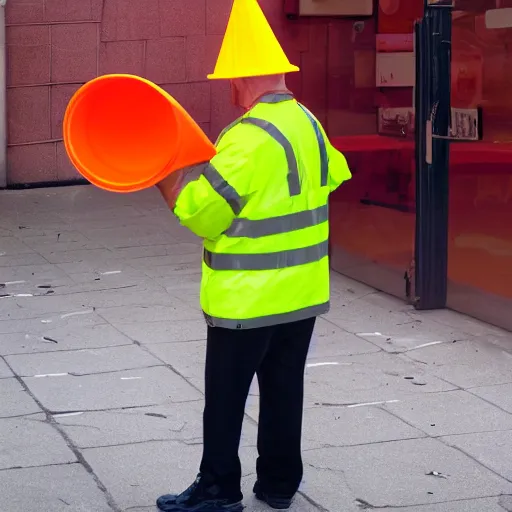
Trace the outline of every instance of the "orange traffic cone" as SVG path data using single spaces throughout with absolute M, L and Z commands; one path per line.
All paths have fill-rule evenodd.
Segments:
M 210 160 L 216 153 L 215 147 L 200 128 L 178 102 L 162 89 L 148 80 L 132 75 L 105 75 L 90 81 L 78 90 L 71 100 L 66 110 L 63 127 L 65 147 L 71 162 L 84 177 L 98 187 L 115 192 L 133 192 L 153 186 L 174 171 Z

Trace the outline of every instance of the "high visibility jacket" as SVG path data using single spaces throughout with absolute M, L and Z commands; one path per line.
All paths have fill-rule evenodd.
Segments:
M 329 310 L 328 211 L 328 195 L 351 176 L 344 156 L 333 148 L 320 124 L 311 113 L 288 94 L 270 94 L 263 97 L 251 110 L 223 131 L 217 142 L 218 154 L 204 167 L 200 176 L 186 184 L 177 197 L 174 212 L 182 224 L 204 239 L 204 254 L 202 268 L 201 305 L 209 325 L 233 329 L 246 329 L 292 322 L 320 315 Z

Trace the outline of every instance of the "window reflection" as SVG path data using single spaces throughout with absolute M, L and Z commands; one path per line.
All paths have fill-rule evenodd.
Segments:
M 451 143 L 450 176 L 449 305 L 455 308 L 512 329 L 509 310 L 512 304 L 512 94 L 512 28 L 487 29 L 484 12 L 489 9 L 512 7 L 512 0 L 461 0 L 456 3 L 458 9 L 453 16 L 452 53 L 452 79 L 451 96 L 452 106 L 460 109 L 481 108 L 481 142 Z

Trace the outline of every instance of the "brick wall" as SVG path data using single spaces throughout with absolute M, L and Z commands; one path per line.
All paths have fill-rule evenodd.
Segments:
M 72 94 L 84 83 L 100 74 L 122 72 L 141 75 L 161 85 L 181 102 L 212 139 L 238 114 L 229 102 L 229 84 L 225 82 L 208 82 L 205 75 L 213 70 L 227 21 L 232 0 L 12 0 L 7 3 L 8 100 L 8 184 L 64 181 L 78 178 L 64 151 L 61 134 L 63 113 Z M 332 133 L 373 133 L 375 129 L 374 88 L 354 79 L 358 59 L 364 56 L 365 65 L 371 66 L 375 50 L 375 28 L 372 20 L 366 22 L 363 32 L 354 31 L 353 20 L 305 20 L 290 22 L 283 16 L 282 0 L 260 0 L 261 5 L 291 60 L 302 67 L 302 72 L 289 75 L 289 84 L 298 97 L 316 113 Z

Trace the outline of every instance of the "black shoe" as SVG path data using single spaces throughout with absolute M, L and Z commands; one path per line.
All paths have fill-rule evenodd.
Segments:
M 285 495 L 269 494 L 263 490 L 258 480 L 254 485 L 253 492 L 257 499 L 268 504 L 271 508 L 279 510 L 285 510 L 290 508 L 293 501 L 293 497 L 283 496 Z
M 179 495 L 165 495 L 158 498 L 157 503 L 158 509 L 164 512 L 242 512 L 244 507 L 241 502 L 241 497 L 238 499 L 231 499 L 221 495 L 221 490 L 218 485 L 207 485 L 201 475 L 198 475 L 197 479 L 189 488 Z

